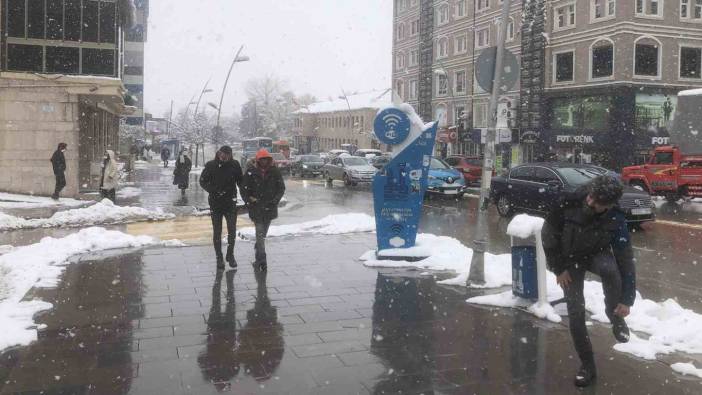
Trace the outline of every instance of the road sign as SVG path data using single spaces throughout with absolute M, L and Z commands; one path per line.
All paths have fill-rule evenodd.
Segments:
M 493 87 L 493 81 L 497 50 L 496 47 L 489 47 L 481 52 L 478 58 L 475 72 L 478 85 L 487 92 L 491 92 Z M 520 72 L 519 63 L 515 55 L 508 50 L 504 49 L 503 71 L 500 86 L 500 94 L 504 94 L 514 87 L 519 77 Z

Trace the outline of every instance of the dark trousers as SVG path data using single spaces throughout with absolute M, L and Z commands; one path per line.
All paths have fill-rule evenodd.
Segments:
M 110 200 L 114 203 L 116 202 L 116 189 L 112 189 L 106 190 L 107 189 L 102 189 L 100 190 L 102 198 L 106 198 Z
M 584 281 L 587 270 L 601 277 L 605 297 L 606 313 L 610 320 L 616 307 L 620 301 L 622 285 L 620 272 L 612 252 L 604 252 L 593 257 L 589 265 L 577 265 L 568 270 L 572 279 L 572 283 L 565 290 L 571 335 L 577 352 L 582 362 L 587 363 L 594 363 L 592 346 L 586 326 L 586 312 L 584 294 Z
M 255 222 L 255 234 L 256 238 L 255 247 L 255 257 L 256 263 L 261 264 L 267 264 L 267 259 L 265 247 L 265 241 L 271 223 L 270 219 L 265 221 L 259 221 Z
M 213 229 L 213 243 L 217 257 L 222 256 L 221 248 L 223 219 L 226 219 L 228 236 L 228 248 L 233 251 L 236 235 L 236 230 L 237 212 L 235 207 L 231 207 L 233 208 L 225 209 L 211 210 L 211 217 Z
M 56 181 L 55 186 L 55 191 L 53 195 L 56 198 L 58 198 L 60 193 L 66 185 L 65 173 L 59 173 L 59 174 L 55 174 Z

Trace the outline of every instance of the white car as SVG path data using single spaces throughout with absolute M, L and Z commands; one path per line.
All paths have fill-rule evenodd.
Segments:
M 383 155 L 383 151 L 376 149 L 359 149 L 353 154 L 356 156 L 363 157 L 369 159 L 374 157 Z
M 373 177 L 378 170 L 367 162 L 365 158 L 356 157 L 348 155 L 344 155 L 333 159 L 324 167 L 324 171 L 323 175 L 325 180 L 331 184 L 335 180 L 342 180 L 346 186 L 353 186 L 362 183 L 372 183 Z

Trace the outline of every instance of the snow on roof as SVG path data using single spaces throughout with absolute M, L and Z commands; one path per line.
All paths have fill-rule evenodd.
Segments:
M 702 95 L 702 88 L 696 88 L 698 89 L 693 89 L 681 91 L 678 94 L 678 96 L 693 96 Z
M 392 102 L 392 89 L 382 91 L 373 91 L 355 94 L 346 96 L 347 100 L 342 97 L 329 101 L 320 102 L 314 103 L 296 112 L 297 113 L 322 113 L 346 111 L 352 110 L 365 109 L 377 109 L 389 106 Z

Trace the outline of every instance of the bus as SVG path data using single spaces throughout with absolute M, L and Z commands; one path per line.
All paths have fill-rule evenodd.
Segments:
M 257 151 L 263 148 L 271 152 L 273 145 L 273 139 L 266 137 L 257 137 L 250 139 L 244 140 L 242 143 L 243 150 L 242 159 L 242 164 L 255 156 Z
M 274 141 L 273 144 L 273 153 L 280 153 L 287 159 L 291 158 L 290 157 L 290 146 L 288 142 L 283 140 L 278 140 L 280 141 Z

